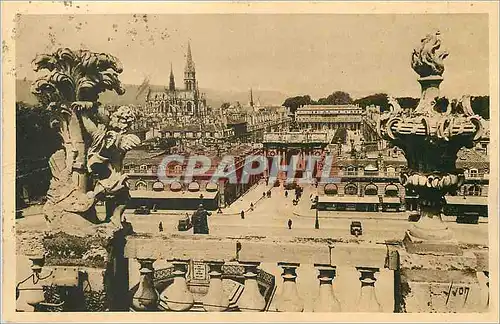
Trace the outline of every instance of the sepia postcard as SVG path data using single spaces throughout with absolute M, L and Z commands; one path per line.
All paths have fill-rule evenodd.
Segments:
M 498 5 L 497 1 L 458 2 L 267 2 L 15 1 L 2 4 L 2 322 L 498 322 L 498 140 Z

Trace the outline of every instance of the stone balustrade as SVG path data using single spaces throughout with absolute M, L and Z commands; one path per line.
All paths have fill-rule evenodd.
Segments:
M 355 242 L 339 242 L 329 239 L 281 237 L 219 237 L 204 235 L 135 235 L 126 237 L 122 262 L 115 264 L 115 272 L 126 273 L 128 283 L 122 293 L 128 296 L 120 301 L 123 305 L 111 304 L 111 310 L 197 312 L 221 312 L 231 311 L 254 312 L 270 311 L 286 312 L 399 312 L 397 305 L 405 292 L 398 290 L 400 277 L 400 258 L 405 255 L 398 244 L 381 244 L 359 240 Z M 109 291 L 102 279 L 102 272 L 79 266 L 43 266 L 37 261 L 32 271 L 40 274 L 41 281 L 34 285 L 25 280 L 19 288 L 22 299 L 29 302 L 28 306 L 32 306 L 34 300 L 41 302 L 40 290 L 43 285 L 47 297 L 47 287 L 66 287 L 75 291 L 84 281 L 96 292 L 102 289 Z M 482 279 L 483 291 L 487 291 L 488 277 L 488 248 L 467 246 L 468 261 Z M 41 311 L 60 308 L 68 310 L 73 309 L 61 299 L 45 299 L 36 310 Z M 96 283 L 105 285 L 100 287 Z
M 157 303 L 156 310 L 171 311 L 202 311 L 213 312 L 228 311 L 259 312 L 263 311 L 296 312 L 308 311 L 321 312 L 340 312 L 345 308 L 349 311 L 383 311 L 375 292 L 376 275 L 383 269 L 390 274 L 396 265 L 388 261 L 388 249 L 386 245 L 361 243 L 357 244 L 301 241 L 300 239 L 284 239 L 279 242 L 264 238 L 226 238 L 203 236 L 184 237 L 168 236 L 135 236 L 128 238 L 125 248 L 125 256 L 133 263 L 140 263 L 139 270 L 131 270 L 130 287 L 137 286 L 131 308 L 136 311 L 149 311 L 152 304 Z M 359 296 L 355 304 L 343 305 L 337 297 L 335 282 L 344 269 L 357 270 L 359 282 L 348 283 L 352 288 L 351 295 L 355 290 Z M 151 260 L 157 260 L 159 269 L 166 266 L 170 270 L 166 285 L 158 280 L 156 286 L 151 283 L 150 271 L 152 264 Z M 196 286 L 196 281 L 201 278 L 205 280 L 205 288 L 202 292 Z M 266 285 L 261 278 L 265 276 L 276 278 L 276 282 Z M 297 281 L 310 282 L 315 284 L 298 285 Z M 208 277 L 204 278 L 203 269 L 207 269 Z M 133 281 L 138 272 L 139 284 Z M 138 303 L 142 298 L 150 298 L 146 302 Z M 306 311 L 305 302 L 312 303 Z M 150 292 L 145 292 L 147 286 Z

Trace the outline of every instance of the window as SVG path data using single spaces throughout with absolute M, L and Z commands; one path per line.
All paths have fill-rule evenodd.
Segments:
M 345 173 L 348 175 L 356 175 L 356 168 L 353 166 L 348 166 L 346 169 L 347 172 Z
M 369 196 L 374 195 L 378 195 L 378 187 L 376 185 L 372 184 L 368 184 L 365 188 L 365 195 Z
M 469 169 L 469 176 L 472 177 L 478 177 L 479 173 L 478 174 L 478 169 Z
M 138 190 L 143 191 L 147 190 L 147 185 L 144 181 L 140 180 L 141 181 L 136 182 L 135 189 Z
M 385 191 L 385 196 L 390 197 L 397 197 L 399 193 L 398 187 L 397 186 L 393 184 L 390 184 L 386 186 Z
M 326 184 L 324 190 L 326 195 L 337 195 L 338 193 L 338 188 L 336 184 L 330 183 L 328 184 Z
M 481 194 L 481 187 L 477 185 L 473 185 L 468 187 L 466 193 L 470 196 L 480 196 Z
M 344 191 L 345 195 L 357 195 L 358 193 L 358 189 L 356 185 L 352 183 L 350 183 L 345 186 Z

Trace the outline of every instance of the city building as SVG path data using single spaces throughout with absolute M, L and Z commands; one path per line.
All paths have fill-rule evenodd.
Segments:
M 241 177 L 246 156 L 260 154 L 260 149 L 249 145 L 241 144 L 237 146 L 227 145 L 220 143 L 198 145 L 193 145 L 175 153 L 185 158 L 183 163 L 170 162 L 167 166 L 166 176 L 170 179 L 169 183 L 162 182 L 158 175 L 158 168 L 166 156 L 166 152 L 149 152 L 142 150 L 133 150 L 127 153 L 124 162 L 124 172 L 128 177 L 131 198 L 128 207 L 133 208 L 141 206 L 147 206 L 153 208 L 172 210 L 195 210 L 200 202 L 209 210 L 214 210 L 220 207 L 228 206 L 246 192 L 263 177 L 259 174 L 251 175 L 247 183 L 233 183 L 229 181 L 231 174 L 215 182 L 210 181 L 224 155 L 229 155 L 235 157 L 235 174 L 238 179 Z M 189 182 L 186 179 L 187 157 L 201 155 L 211 159 L 211 166 L 208 171 L 200 175 L 193 175 Z
M 318 210 L 363 211 L 375 212 L 382 211 L 405 211 L 405 190 L 399 181 L 399 172 L 406 166 L 406 161 L 398 149 L 394 148 L 381 152 L 369 153 L 364 155 L 352 154 L 342 154 L 336 157 L 331 172 L 330 179 L 318 184 Z
M 328 129 L 335 130 L 342 127 L 343 128 L 353 130 L 359 130 L 361 127 L 363 113 L 364 113 L 362 108 L 356 105 L 307 105 L 297 109 L 295 113 L 295 121 L 299 129 L 306 129 L 323 130 Z
M 195 118 L 201 118 L 207 115 L 208 110 L 204 93 L 200 92 L 196 75 L 195 63 L 192 57 L 190 42 L 188 43 L 187 56 L 184 72 L 184 83 L 182 88 L 177 88 L 172 66 L 169 79 L 169 86 L 162 91 L 157 92 L 147 89 L 145 111 L 148 114 L 155 114 L 159 113 L 163 114 L 171 120 L 180 121 L 188 121 Z

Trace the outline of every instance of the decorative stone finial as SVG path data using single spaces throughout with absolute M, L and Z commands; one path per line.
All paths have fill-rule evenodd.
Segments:
M 421 40 L 421 44 L 414 49 L 412 56 L 412 67 L 416 73 L 420 75 L 422 78 L 430 76 L 441 76 L 444 71 L 444 59 L 448 56 L 449 52 L 440 49 L 441 43 L 440 36 L 440 32 L 438 30 L 433 34 L 429 34 Z

